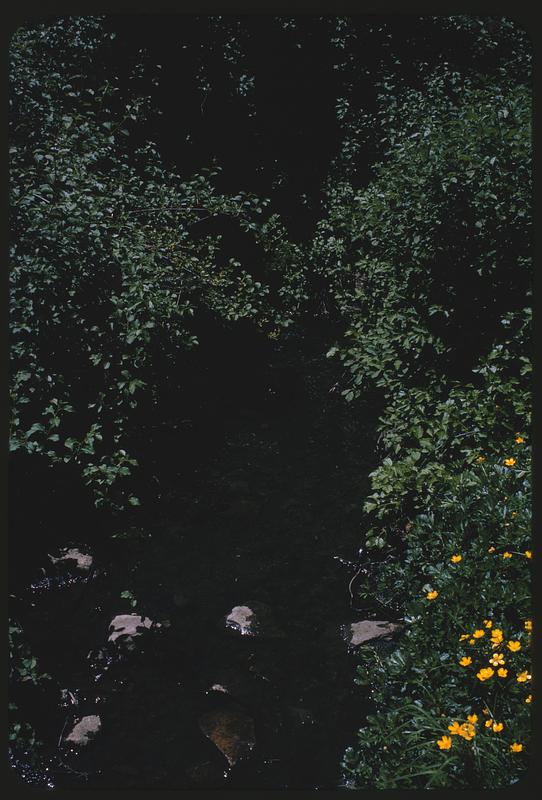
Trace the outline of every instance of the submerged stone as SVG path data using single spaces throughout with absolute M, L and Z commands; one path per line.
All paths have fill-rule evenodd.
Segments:
M 94 739 L 101 729 L 101 721 L 99 716 L 95 715 L 90 715 L 84 717 L 76 723 L 72 730 L 65 738 L 65 742 L 79 746 L 86 746 Z
M 390 640 L 400 632 L 404 626 L 398 623 L 387 621 L 367 620 L 357 622 L 345 627 L 345 633 L 349 646 L 357 646 L 381 639 Z
M 231 767 L 241 759 L 249 755 L 256 743 L 253 720 L 241 708 L 227 708 L 209 712 L 201 716 L 198 722 L 200 729 L 226 758 Z
M 280 638 L 284 637 L 284 633 L 277 626 L 270 608 L 262 603 L 252 603 L 249 605 L 240 605 L 233 608 L 225 618 L 225 625 L 228 632 L 237 635 L 253 637 L 270 638 Z

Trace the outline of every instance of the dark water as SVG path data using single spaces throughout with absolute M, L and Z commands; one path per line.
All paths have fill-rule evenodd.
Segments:
M 352 609 L 348 584 L 355 570 L 338 560 L 355 561 L 362 538 L 361 504 L 374 463 L 375 404 L 348 406 L 333 389 L 338 369 L 323 358 L 324 342 L 294 342 L 276 350 L 273 362 L 260 364 L 260 399 L 231 409 L 220 421 L 221 434 L 215 448 L 163 488 L 161 500 L 142 512 L 131 538 L 82 537 L 76 520 L 62 544 L 90 545 L 96 570 L 86 579 L 56 585 L 43 580 L 32 590 L 19 586 L 12 604 L 42 669 L 53 675 L 46 689 L 22 689 L 16 699 L 44 742 L 48 781 L 56 787 L 266 788 L 270 789 L 335 788 L 340 785 L 340 759 L 364 717 L 363 699 L 353 683 L 356 660 L 341 637 L 341 626 L 363 617 Z M 254 721 L 255 745 L 250 755 L 231 767 L 197 724 L 203 713 L 237 707 Z M 145 614 L 162 627 L 137 640 L 137 649 L 121 659 L 105 647 L 110 619 L 118 612 Z M 267 604 L 282 638 L 234 636 L 225 629 L 224 617 L 235 605 Z M 98 713 L 103 727 L 97 739 L 77 756 L 57 746 L 62 732 L 70 729 L 75 719 Z M 235 698 L 209 688 L 227 676 L 240 687 Z M 137 603 L 120 596 L 128 590 Z M 39 557 L 47 564 L 45 545 Z

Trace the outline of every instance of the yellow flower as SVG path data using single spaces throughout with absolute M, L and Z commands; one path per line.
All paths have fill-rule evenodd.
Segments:
M 485 707 L 482 711 L 482 713 L 486 716 L 488 716 L 490 713 L 488 709 L 486 708 Z M 486 725 L 487 727 L 487 723 L 486 721 Z
M 495 552 L 496 548 L 494 546 L 490 546 L 488 549 L 488 552 L 491 553 Z
M 516 511 L 512 511 L 511 514 L 512 518 L 516 518 L 517 517 L 517 513 Z
M 433 591 L 428 592 L 426 596 L 428 600 L 432 600 L 436 598 L 438 596 L 439 592 L 435 590 L 431 590 Z
M 502 630 L 498 628 L 494 628 L 491 634 L 491 641 L 493 646 L 498 646 L 502 643 L 503 639 L 503 634 Z
M 493 665 L 494 666 L 498 666 L 504 664 L 505 662 L 504 656 L 500 653 L 494 653 L 490 659 L 489 663 Z
M 524 624 L 525 630 L 530 631 L 532 631 L 532 620 L 526 620 Z
M 467 716 L 467 718 L 470 723 L 475 724 L 476 724 L 478 720 L 478 716 L 476 714 L 472 714 Z
M 523 671 L 517 675 L 517 682 L 518 682 L 522 683 L 530 680 L 532 676 L 531 675 L 528 671 Z
M 512 558 L 512 553 L 511 553 L 507 551 L 503 553 L 503 559 Z
M 527 549 L 524 553 L 527 559 L 531 559 L 532 557 L 532 551 L 528 550 Z
M 494 722 L 492 728 L 494 732 L 498 732 L 502 731 L 504 727 L 503 723 L 500 723 Z
M 485 727 L 488 728 L 492 727 L 493 723 L 492 719 L 489 719 L 485 721 Z
M 482 629 L 479 629 L 475 630 L 473 634 L 472 634 L 474 638 L 480 638 L 484 636 L 485 635 L 485 631 Z
M 458 732 L 458 734 L 466 740 L 469 741 L 475 736 L 475 729 L 473 725 L 469 723 L 464 723 Z
M 459 641 L 462 641 L 469 638 L 470 636 L 470 634 L 466 633 L 465 634 L 461 634 L 459 638 Z
M 490 620 L 486 619 L 484 621 L 483 619 L 483 624 L 484 624 L 486 628 L 491 628 L 493 624 L 494 623 Z
M 508 674 L 508 670 L 502 667 L 500 668 L 499 668 L 497 672 L 498 676 L 502 678 L 506 678 Z
M 460 554 L 454 554 L 450 559 L 452 563 L 457 563 L 461 561 L 462 559 L 462 555 Z
M 515 442 L 519 444 L 524 443 L 525 440 L 524 439 L 521 435 L 518 434 L 516 437 Z
M 530 694 L 526 697 L 525 702 L 525 703 L 529 704 L 532 703 L 532 694 Z
M 515 640 L 509 640 L 507 644 L 508 649 L 512 652 L 516 652 L 520 650 L 521 648 L 521 644 L 519 641 Z
M 436 741 L 438 746 L 441 750 L 446 750 L 450 749 L 452 745 L 452 741 L 450 737 L 448 736 L 444 736 L 440 739 Z
M 492 677 L 494 673 L 494 670 L 490 667 L 486 667 L 488 668 L 482 668 L 476 675 L 477 678 L 482 682 Z
M 469 638 L 468 644 L 473 645 L 475 643 L 475 639 L 471 638 L 470 640 Z
M 461 727 L 460 723 L 456 721 L 455 721 L 447 727 L 449 728 L 448 729 L 452 735 L 457 735 L 460 733 Z
M 470 657 L 465 656 L 460 659 L 459 664 L 464 667 L 469 666 L 472 662 L 472 658 Z
M 479 463 L 483 463 L 486 459 L 486 457 L 484 456 L 480 456 L 476 458 L 476 462 Z
M 520 743 L 515 743 L 515 742 L 510 745 L 510 750 L 513 752 L 521 752 L 523 749 L 523 745 Z
M 516 463 L 516 459 L 512 457 L 504 460 L 504 464 L 507 466 L 514 466 Z

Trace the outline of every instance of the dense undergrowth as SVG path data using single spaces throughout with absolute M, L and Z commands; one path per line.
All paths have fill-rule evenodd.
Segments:
M 359 683 L 369 685 L 375 708 L 344 760 L 345 783 L 354 788 L 505 787 L 524 773 L 530 745 L 530 547 L 530 319 L 530 93 L 523 79 L 527 62 L 518 47 L 514 70 L 502 68 L 498 76 L 460 75 L 444 67 L 429 74 L 423 89 L 381 95 L 387 151 L 369 187 L 356 190 L 349 183 L 332 189 L 328 224 L 340 228 L 344 242 L 357 251 L 350 258 L 358 287 L 338 299 L 350 321 L 347 343 L 332 348 L 328 356 L 339 355 L 352 378 L 344 393 L 348 401 L 373 385 L 382 389 L 385 407 L 379 425 L 382 460 L 372 474 L 372 491 L 364 505 L 368 521 L 367 546 L 395 555 L 390 564 L 382 560 L 363 590 L 367 599 L 375 592 L 402 610 L 407 628 L 397 650 L 387 660 L 368 650 L 359 666 Z
M 312 36 L 328 40 L 341 88 L 335 106 L 340 144 L 330 164 L 320 207 L 315 197 L 305 199 L 317 220 L 310 234 L 295 242 L 270 200 L 242 190 L 220 191 L 220 164 L 183 178 L 165 164 L 157 145 L 139 141 L 152 110 L 144 92 L 150 77 L 141 64 L 121 80 L 115 79 L 114 40 L 99 19 L 76 17 L 18 29 L 11 43 L 11 470 L 18 485 L 36 483 L 37 465 L 54 477 L 66 468 L 99 507 L 119 516 L 138 513 L 137 471 L 147 474 L 135 441 L 142 426 L 169 425 L 165 408 L 186 413 L 193 379 L 189 358 L 205 330 L 224 342 L 237 330 L 275 342 L 292 323 L 311 317 L 332 319 L 346 331 L 326 355 L 341 359 L 346 373 L 341 387 L 346 403 L 375 388 L 382 398 L 378 451 L 366 511 L 365 542 L 381 561 L 359 594 L 380 596 L 400 609 L 407 627 L 397 649 L 387 658 L 368 649 L 361 656 L 359 682 L 370 689 L 375 708 L 344 758 L 344 785 L 354 788 L 504 787 L 524 773 L 530 748 L 530 513 L 531 148 L 530 44 L 512 21 L 442 18 L 422 21 L 449 46 L 449 54 L 436 59 L 426 51 L 407 68 L 401 60 L 416 37 L 405 36 L 403 54 L 393 51 L 387 27 L 341 18 L 310 21 Z M 250 126 L 258 120 L 256 84 L 249 76 L 253 30 L 230 22 L 222 24 L 220 44 Z M 42 680 L 14 622 L 12 681 Z M 356 59 L 357 47 L 373 36 L 385 58 L 361 70 Z M 202 109 L 217 74 L 197 65 Z M 33 734 L 16 718 L 11 737 L 34 747 Z M 302 29 L 284 19 L 273 34 L 293 41 Z M 460 42 L 470 47 L 470 61 L 450 63 Z M 278 171 L 273 183 L 281 188 L 288 177 Z

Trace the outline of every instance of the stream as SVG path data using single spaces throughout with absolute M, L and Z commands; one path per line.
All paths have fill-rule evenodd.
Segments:
M 30 767 L 22 754 L 13 755 L 14 770 L 29 783 L 58 788 L 112 788 L 335 789 L 341 785 L 340 764 L 344 749 L 353 742 L 366 710 L 362 694 L 353 682 L 357 656 L 349 650 L 341 626 L 366 618 L 388 619 L 378 607 L 363 614 L 353 609 L 348 585 L 356 570 L 358 550 L 363 539 L 362 503 L 375 462 L 375 427 L 379 409 L 374 399 L 348 406 L 335 387 L 341 368 L 325 359 L 326 342 L 292 336 L 274 352 L 273 361 L 259 364 L 259 396 L 227 409 L 220 421 L 220 435 L 190 469 L 163 486 L 160 502 L 149 509 L 144 502 L 135 527 L 112 536 L 91 536 L 91 520 L 78 527 L 76 519 L 55 538 L 36 547 L 34 578 L 12 588 L 12 608 L 42 669 L 52 675 L 44 688 L 25 687 L 16 696 L 45 746 L 41 767 Z M 154 624 L 133 637 L 133 650 L 107 641 L 115 615 L 138 615 Z M 92 568 L 85 572 L 60 570 L 47 556 L 57 544 L 92 554 Z M 100 717 L 100 731 L 87 747 L 67 747 L 66 734 L 83 717 Z M 246 630 L 225 617 L 235 609 L 234 618 L 254 610 L 253 627 Z

